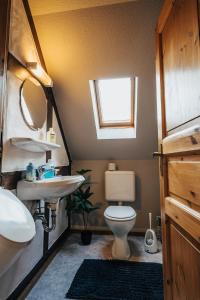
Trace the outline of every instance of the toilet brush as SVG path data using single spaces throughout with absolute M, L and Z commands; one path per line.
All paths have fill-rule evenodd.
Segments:
M 149 229 L 147 229 L 145 236 L 144 243 L 144 247 L 145 251 L 152 254 L 158 252 L 158 245 L 157 238 L 155 232 L 152 228 L 152 213 L 149 213 Z

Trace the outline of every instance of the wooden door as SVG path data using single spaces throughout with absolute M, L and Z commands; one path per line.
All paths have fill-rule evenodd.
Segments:
M 156 56 L 157 105 L 158 109 L 158 121 L 160 168 L 161 207 L 163 242 L 164 286 L 166 300 L 200 300 L 200 57 L 199 0 L 165 0 L 157 25 L 156 36 L 157 47 Z

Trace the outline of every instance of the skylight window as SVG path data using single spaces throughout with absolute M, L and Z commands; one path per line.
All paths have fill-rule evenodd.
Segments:
M 137 97 L 138 77 L 124 77 L 122 78 L 103 79 L 93 80 L 89 80 L 92 100 L 93 110 L 96 129 L 98 139 L 123 139 L 136 138 L 136 127 L 137 105 Z
M 114 127 L 133 126 L 133 83 L 131 78 L 127 77 L 128 78 L 107 79 L 95 80 L 94 82 L 95 86 L 97 106 L 98 110 L 99 120 L 100 127 Z

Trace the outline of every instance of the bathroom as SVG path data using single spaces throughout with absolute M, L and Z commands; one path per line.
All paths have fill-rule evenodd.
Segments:
M 200 221 L 200 150 L 199 83 L 200 75 L 199 0 L 1 0 L 0 23 L 0 173 L 0 300 L 71 299 L 102 300 L 182 300 L 186 299 L 200 300 L 200 246 L 199 241 Z

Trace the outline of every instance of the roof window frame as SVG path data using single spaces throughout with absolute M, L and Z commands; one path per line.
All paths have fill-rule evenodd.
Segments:
M 135 124 L 134 115 L 135 117 L 135 90 L 136 86 L 135 77 L 131 76 L 127 76 L 127 77 L 105 78 L 97 79 L 93 80 L 95 96 L 97 111 L 98 115 L 99 127 L 103 129 L 104 128 L 134 128 Z M 131 111 L 130 113 L 131 117 L 130 122 L 120 122 L 122 121 L 110 123 L 104 122 L 102 116 L 102 110 L 101 105 L 100 94 L 98 84 L 100 80 L 119 79 L 124 79 L 126 78 L 131 80 Z

